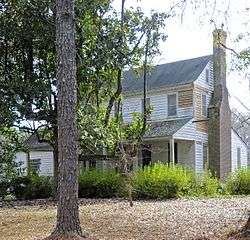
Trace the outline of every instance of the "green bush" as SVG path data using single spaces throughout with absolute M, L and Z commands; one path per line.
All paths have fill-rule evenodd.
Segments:
M 26 176 L 18 177 L 12 180 L 11 187 L 11 193 L 18 199 L 32 200 L 33 199 L 43 199 L 48 198 L 53 196 L 53 192 L 54 188 L 52 179 L 50 177 L 40 176 L 39 176 L 35 174 L 34 174 Z
M 1 182 L 0 180 L 0 198 L 3 198 L 8 194 L 8 190 L 10 186 L 10 182 L 6 180 L 2 180 Z
M 250 168 L 242 168 L 240 169 L 239 169 L 234 173 L 229 176 L 227 180 L 226 187 L 226 188 L 229 193 L 229 194 L 236 195 L 249 195 L 250 193 Z
M 191 189 L 192 194 L 190 195 L 199 196 L 216 196 L 223 193 L 223 189 L 222 186 L 217 178 L 212 176 L 211 172 L 207 170 L 200 175 L 197 175 L 195 181 L 194 185 L 192 187 L 192 191 Z
M 137 171 L 134 176 L 133 181 L 133 194 L 135 198 L 142 199 L 163 199 L 174 198 L 185 195 L 189 192 L 191 186 L 194 180 L 193 174 L 187 170 L 182 167 L 178 166 L 170 166 L 159 163 L 146 167 Z
M 116 197 L 120 196 L 122 192 L 124 189 L 124 180 L 121 175 L 117 173 L 113 170 L 107 170 L 103 171 L 97 170 L 91 170 L 89 171 L 82 171 L 79 177 L 79 197 L 84 198 L 107 198 Z

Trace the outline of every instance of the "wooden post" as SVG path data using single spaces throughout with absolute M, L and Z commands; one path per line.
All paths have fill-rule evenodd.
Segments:
M 170 162 L 173 166 L 175 161 L 174 160 L 175 158 L 174 153 L 175 155 L 174 146 L 174 138 L 171 138 L 170 141 Z

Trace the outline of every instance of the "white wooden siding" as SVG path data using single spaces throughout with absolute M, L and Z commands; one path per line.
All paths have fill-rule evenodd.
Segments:
M 135 112 L 139 113 L 142 112 L 141 99 L 142 98 L 138 98 L 133 97 L 129 98 L 124 99 L 123 104 L 123 108 L 122 113 L 123 111 L 123 118 L 125 122 L 130 122 L 132 121 L 133 113 Z
M 155 95 L 149 96 L 150 98 L 150 106 L 152 107 L 151 120 L 155 121 L 159 120 L 162 120 L 166 118 L 167 116 L 167 95 L 165 94 L 161 94 L 163 95 Z
M 196 132 L 196 140 L 199 141 L 204 142 L 202 143 L 207 143 L 208 141 L 208 133 L 197 131 Z
M 193 115 L 193 107 L 181 108 L 178 107 L 177 109 L 177 113 L 178 117 L 192 117 Z
M 211 90 L 209 91 L 213 91 L 214 86 L 213 83 L 213 64 L 211 60 L 203 70 L 198 78 L 194 82 L 195 85 L 198 85 L 202 87 Z M 206 80 L 206 69 L 210 70 L 209 71 L 209 80 L 207 84 Z
M 202 94 L 205 94 L 207 98 L 206 101 L 207 108 L 208 108 L 211 98 L 213 90 L 214 92 L 214 88 L 213 81 L 214 83 L 213 74 L 213 64 L 211 60 L 204 69 L 198 78 L 194 81 L 194 85 L 205 89 L 208 92 L 203 91 Z M 206 69 L 209 69 L 209 81 L 207 84 L 206 79 Z M 196 103 L 195 99 L 194 98 L 194 103 Z M 195 98 L 195 93 L 194 96 Z
M 39 174 L 45 176 L 53 176 L 54 169 L 53 158 L 53 152 L 51 151 L 31 151 L 30 154 L 30 160 L 35 159 L 41 159 L 40 171 Z
M 16 159 L 14 159 L 18 166 L 18 171 L 21 175 L 23 173 L 24 175 L 27 171 L 27 153 L 23 152 L 17 152 L 15 158 Z
M 232 172 L 233 172 L 239 167 L 246 167 L 247 165 L 247 147 L 246 145 L 235 132 L 236 131 L 232 130 Z M 241 150 L 241 166 L 237 166 L 237 148 L 240 148 Z
M 158 121 L 176 118 L 177 117 L 192 117 L 193 115 L 193 107 L 181 108 L 178 107 L 178 93 L 176 92 L 165 92 L 167 93 L 157 94 L 147 94 L 150 99 L 150 105 L 152 108 L 152 110 L 150 118 L 151 121 Z M 128 97 L 124 99 L 123 104 L 123 118 L 125 122 L 130 122 L 132 119 L 132 114 L 133 112 L 142 113 L 142 102 L 143 96 L 139 95 L 135 97 Z M 168 105 L 167 98 L 168 94 L 176 94 L 177 100 L 177 116 L 172 116 L 168 117 Z
M 200 141 L 196 141 L 195 144 L 195 172 L 198 173 L 202 173 L 203 171 L 203 143 Z
M 188 168 L 193 170 L 195 166 L 195 146 L 194 141 L 179 141 L 177 142 L 178 156 L 178 164 L 180 164 Z
M 179 139 L 192 140 L 196 140 L 196 130 L 194 122 L 193 124 L 193 119 L 191 119 L 191 120 L 175 133 L 173 136 L 175 139 Z

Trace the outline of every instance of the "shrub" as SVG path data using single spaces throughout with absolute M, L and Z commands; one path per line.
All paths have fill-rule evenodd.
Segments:
M 11 193 L 14 194 L 17 199 L 23 199 L 27 200 L 38 199 L 43 199 L 48 198 L 53 196 L 53 190 L 54 188 L 52 179 L 50 177 L 40 176 L 39 176 L 35 174 L 31 174 L 33 175 L 24 176 L 15 178 L 12 182 L 11 187 Z
M 103 171 L 97 170 L 92 170 L 88 171 L 82 171 L 79 177 L 79 197 L 86 198 L 84 197 L 91 198 L 105 198 L 116 197 L 120 196 L 124 188 L 124 180 L 121 175 L 117 173 L 113 170 L 107 170 Z
M 6 180 L 2 180 L 1 182 L 0 180 L 0 198 L 3 198 L 8 194 L 8 190 L 10 186 L 10 182 Z
M 192 188 L 193 188 L 192 193 L 193 191 L 192 195 L 199 196 L 216 196 L 222 193 L 223 191 L 222 186 L 217 178 L 213 176 L 209 170 L 205 170 L 201 175 L 197 175 L 196 178 L 195 183 Z
M 243 168 L 239 169 L 234 173 L 229 176 L 226 183 L 226 188 L 229 193 L 229 194 L 238 195 L 236 194 L 245 195 L 249 195 L 250 193 L 250 168 Z
M 182 167 L 178 166 L 169 166 L 159 163 L 146 167 L 137 171 L 134 176 L 133 181 L 133 194 L 135 198 L 144 199 L 158 199 L 173 198 L 181 196 L 186 195 L 190 188 L 192 184 L 193 180 L 193 174 L 187 170 Z

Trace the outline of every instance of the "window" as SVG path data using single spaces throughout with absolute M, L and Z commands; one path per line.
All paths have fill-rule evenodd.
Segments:
M 176 104 L 177 102 L 176 98 L 176 94 L 170 94 L 172 95 L 168 95 L 168 116 L 173 116 L 177 115 L 177 108 Z
M 206 73 L 205 71 L 206 77 L 206 81 L 208 84 L 209 80 L 209 69 L 206 69 Z
M 205 169 L 208 162 L 208 148 L 207 144 L 203 144 L 203 169 Z
M 202 114 L 203 116 L 207 116 L 207 96 L 204 94 L 202 94 Z
M 241 166 L 241 149 L 239 146 L 237 149 L 237 167 L 240 168 Z
M 33 173 L 38 173 L 40 172 L 41 160 L 42 159 L 30 159 L 29 168 L 30 166 L 30 171 Z

